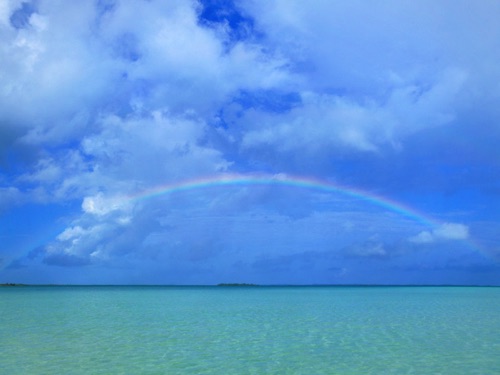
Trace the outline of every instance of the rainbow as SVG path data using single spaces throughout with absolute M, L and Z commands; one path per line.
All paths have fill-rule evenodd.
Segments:
M 221 174 L 216 176 L 187 180 L 162 185 L 119 198 L 127 202 L 138 202 L 176 193 L 209 188 L 213 187 L 236 186 L 246 187 L 251 186 L 285 186 L 300 188 L 330 194 L 335 193 L 354 198 L 394 212 L 419 223 L 430 229 L 438 227 L 443 223 L 435 219 L 403 204 L 372 193 L 328 181 L 305 177 L 280 174 L 275 175 L 263 174 Z M 499 261 L 469 238 L 465 241 L 472 250 L 495 262 Z M 0 265 L 0 270 L 4 269 L 10 262 L 5 261 L 4 266 Z M 48 237 L 53 238 L 56 234 L 52 234 Z M 46 240 L 38 242 L 45 244 Z
M 312 190 L 330 194 L 335 193 L 350 197 L 367 202 L 396 213 L 429 227 L 436 227 L 440 223 L 434 219 L 400 203 L 378 195 L 354 188 L 345 186 L 327 181 L 305 177 L 280 174 L 273 175 L 261 174 L 222 174 L 220 175 L 188 180 L 162 185 L 129 196 L 125 199 L 133 201 L 140 201 L 174 193 L 215 187 L 232 186 L 286 186 Z
M 406 218 L 419 223 L 429 229 L 435 229 L 444 223 L 403 204 L 379 195 L 328 181 L 307 177 L 282 174 L 268 175 L 270 174 L 221 174 L 219 175 L 206 177 L 165 184 L 130 195 L 124 199 L 134 202 L 146 200 L 165 195 L 214 187 L 235 186 L 240 186 L 244 187 L 253 186 L 286 186 L 312 190 L 330 194 L 335 193 L 354 198 L 374 205 L 399 214 Z M 464 240 L 470 249 L 481 254 L 491 260 L 492 256 L 473 240 L 471 238 Z

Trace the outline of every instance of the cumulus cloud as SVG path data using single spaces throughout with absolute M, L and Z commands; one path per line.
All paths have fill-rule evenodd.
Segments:
M 81 3 L 68 7 L 59 2 L 41 1 L 26 3 L 10 1 L 0 7 L 1 25 L 0 119 L 1 123 L 0 161 L 22 160 L 25 164 L 21 176 L 10 176 L 14 189 L 20 189 L 37 201 L 58 201 L 93 196 L 100 191 L 108 196 L 152 184 L 225 170 L 232 162 L 225 160 L 221 151 L 207 143 L 221 134 L 208 126 L 221 105 L 240 90 L 268 89 L 284 84 L 290 80 L 285 60 L 251 41 L 237 40 L 229 46 L 225 43 L 229 31 L 201 24 L 198 20 L 200 5 L 195 2 L 176 1 L 165 3 L 156 1 L 143 3 L 113 2 L 106 6 L 99 2 Z M 20 21 L 12 22 L 14 13 Z
M 480 86 L 487 85 L 489 90 L 499 95 L 498 87 L 491 82 L 487 84 L 483 79 L 493 74 L 499 78 L 499 72 L 493 72 L 487 67 L 500 57 L 492 43 L 500 34 L 487 6 L 475 8 L 478 13 L 474 17 L 464 4 L 444 2 L 438 5 L 428 2 L 386 2 L 379 4 L 339 3 L 319 2 L 313 7 L 299 1 L 277 1 L 270 5 L 257 0 L 240 5 L 254 17 L 258 26 L 265 31 L 266 41 L 296 64 L 293 69 L 302 73 L 303 81 L 296 85 L 303 101 L 288 113 L 271 114 L 260 111 L 246 113 L 248 131 L 243 136 L 243 146 L 261 150 L 269 145 L 279 152 L 311 151 L 315 153 L 329 149 L 331 154 L 347 148 L 351 152 L 370 152 L 390 148 L 399 149 L 407 138 L 423 130 L 456 123 L 459 114 L 473 102 L 480 106 L 484 105 L 483 90 L 475 91 Z M 453 25 L 468 25 L 456 30 Z M 483 62 L 473 56 L 483 56 Z
M 102 121 L 102 132 L 86 137 L 82 142 L 82 148 L 84 153 L 96 161 L 95 169 L 106 170 L 110 175 L 126 176 L 137 181 L 161 183 L 173 178 L 187 178 L 197 174 L 207 174 L 226 170 L 229 165 L 218 150 L 202 143 L 208 129 L 205 123 L 201 120 L 187 116 L 174 116 L 165 111 L 154 111 L 143 116 L 132 116 L 125 119 L 115 116 L 106 117 Z
M 83 228 L 79 226 L 73 226 L 75 227 L 70 227 L 65 229 L 62 233 L 57 236 L 57 239 L 61 241 L 66 241 L 71 239 L 76 238 L 83 234 L 84 232 Z
M 469 229 L 466 225 L 458 223 L 444 223 L 432 231 L 423 231 L 418 234 L 409 238 L 410 242 L 423 244 L 427 243 L 431 243 L 442 240 L 466 240 L 469 236 Z
M 2 45 L 0 52 L 2 67 L 0 99 L 3 119 L 13 120 L 28 131 L 23 140 L 30 143 L 59 142 L 77 138 L 92 127 L 93 118 L 104 110 L 126 111 L 131 106 L 141 105 L 151 110 L 166 105 L 173 111 L 194 110 L 205 113 L 235 90 L 274 86 L 287 81 L 287 71 L 282 69 L 285 62 L 266 53 L 260 46 L 241 42 L 226 51 L 220 36 L 212 29 L 198 25 L 196 8 L 193 2 L 180 1 L 131 3 L 118 1 L 106 9 L 93 2 L 75 4 L 69 8 L 59 2 L 39 1 L 34 12 L 27 16 L 27 24 L 21 27 L 10 24 L 2 25 Z M 3 13 L 13 12 L 17 7 L 4 6 Z
M 89 213 L 94 215 L 101 216 L 106 215 L 106 214 L 119 209 L 123 207 L 127 203 L 122 200 L 124 199 L 116 198 L 105 198 L 102 193 L 98 193 L 97 195 L 89 197 L 84 197 L 82 204 L 82 209 L 85 213 Z
M 106 226 L 101 224 L 92 226 L 84 227 L 77 225 L 67 228 L 57 236 L 56 241 L 54 241 L 45 247 L 44 252 L 44 259 L 51 259 L 48 264 L 55 264 L 59 258 L 63 264 L 68 259 L 72 260 L 79 259 L 84 264 L 89 263 L 88 256 L 89 252 L 93 252 L 100 247 L 99 241 L 101 238 L 101 233 L 106 230 Z M 72 266 L 74 262 L 69 261 Z
M 361 151 L 374 151 L 377 147 L 369 133 L 379 131 L 380 125 L 386 116 L 378 111 L 378 109 L 371 110 L 342 98 L 326 95 L 320 96 L 310 93 L 304 93 L 301 97 L 303 103 L 285 114 L 281 114 L 250 112 L 244 120 L 249 126 L 248 132 L 244 135 L 242 145 L 247 148 L 263 146 L 272 147 L 285 152 L 296 151 L 297 149 L 315 151 L 328 147 L 345 145 Z M 259 127 L 249 125 L 259 123 Z
M 383 148 L 399 148 L 403 139 L 423 129 L 448 124 L 455 116 L 452 104 L 460 91 L 466 79 L 465 73 L 456 69 L 450 69 L 437 77 L 435 82 L 428 81 L 429 87 L 423 88 L 417 85 L 409 83 L 401 87 L 397 86 L 389 89 L 390 95 L 382 98 L 372 97 L 371 101 L 365 98 L 361 100 L 347 95 L 317 94 L 310 92 L 301 93 L 301 103 L 284 113 L 270 113 L 266 111 L 252 111 L 243 116 L 242 123 L 247 126 L 247 131 L 243 136 L 242 145 L 246 148 L 272 147 L 279 152 L 291 153 L 299 150 L 314 154 L 328 149 L 333 153 L 339 149 L 351 152 L 375 152 Z

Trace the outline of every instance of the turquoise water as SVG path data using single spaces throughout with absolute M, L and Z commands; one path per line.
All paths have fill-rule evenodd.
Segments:
M 500 374 L 500 288 L 486 287 L 187 287 L 0 287 L 0 374 L 482 374 Z

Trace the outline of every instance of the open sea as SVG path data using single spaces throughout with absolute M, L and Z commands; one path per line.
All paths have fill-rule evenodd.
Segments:
M 500 374 L 500 287 L 153 287 L 121 286 L 75 287 L 28 286 L 0 288 L 0 374 L 329 374 Z

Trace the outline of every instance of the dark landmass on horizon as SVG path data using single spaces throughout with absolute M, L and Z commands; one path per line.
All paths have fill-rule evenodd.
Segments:
M 1 282 L 0 287 L 15 287 L 24 286 L 28 286 L 28 284 L 12 283 L 2 283 Z

